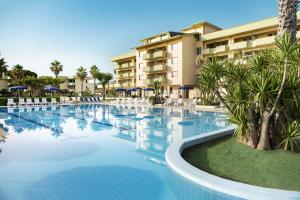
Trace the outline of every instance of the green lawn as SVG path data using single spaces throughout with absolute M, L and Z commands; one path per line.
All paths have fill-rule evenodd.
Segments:
M 185 150 L 182 155 L 186 161 L 204 171 L 227 179 L 259 186 L 296 191 L 300 191 L 300 153 L 295 154 L 281 150 L 270 151 L 266 152 L 252 149 L 244 145 L 236 143 L 235 138 L 229 137 L 224 138 L 194 146 Z

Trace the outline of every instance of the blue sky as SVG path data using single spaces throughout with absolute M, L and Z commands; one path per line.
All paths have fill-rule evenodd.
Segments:
M 277 0 L 185 0 L 179 1 L 167 0 L 46 0 L 0 0 L 0 53 L 7 61 L 9 65 L 20 64 L 26 68 L 34 71 L 41 75 L 50 75 L 50 62 L 56 59 L 62 62 L 64 69 L 62 75 L 74 75 L 77 67 L 82 66 L 88 68 L 94 64 L 100 66 L 101 70 L 113 72 L 113 65 L 110 61 L 111 57 L 118 54 L 125 53 L 138 44 L 140 39 L 163 31 L 177 31 L 196 22 L 205 20 L 221 27 L 226 28 L 277 15 Z

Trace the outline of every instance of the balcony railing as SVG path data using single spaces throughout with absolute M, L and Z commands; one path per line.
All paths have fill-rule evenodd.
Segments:
M 215 53 L 219 53 L 226 52 L 228 49 L 228 45 L 221 45 L 223 46 L 219 46 L 215 48 Z
M 231 49 L 229 50 L 237 50 L 241 49 L 248 48 L 251 46 L 251 42 L 249 41 L 242 41 L 244 42 L 239 42 L 230 44 L 229 48 Z
M 136 75 L 136 73 L 132 72 L 130 74 L 129 72 L 129 77 L 135 77 Z
M 135 62 L 131 62 L 129 65 L 129 67 L 135 67 L 136 65 L 136 63 Z
M 268 37 L 256 39 L 253 41 L 254 46 L 259 46 L 270 45 L 275 43 L 275 36 L 271 36 L 269 37 Z
M 220 45 L 222 46 L 218 46 L 214 48 L 207 48 L 203 50 L 203 54 L 209 54 L 218 53 L 227 52 L 228 50 L 228 45 Z
M 156 81 L 160 81 L 162 85 L 163 84 L 166 84 L 167 83 L 167 79 L 163 77 L 159 78 L 153 78 L 144 80 L 143 83 L 146 85 L 153 85 L 153 82 Z
M 167 52 L 162 50 L 158 51 L 157 51 L 153 53 L 148 53 L 143 55 L 143 59 L 146 60 L 158 59 L 167 57 Z
M 146 67 L 142 70 L 145 72 L 150 73 L 162 72 L 167 70 L 167 66 L 164 64 L 157 64 L 159 65 L 155 65 L 150 67 Z

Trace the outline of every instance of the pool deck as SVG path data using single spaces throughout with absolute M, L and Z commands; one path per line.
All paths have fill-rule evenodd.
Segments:
M 165 155 L 167 164 L 169 168 L 173 171 L 179 176 L 183 177 L 199 186 L 208 188 L 228 195 L 233 196 L 240 198 L 257 200 L 262 199 L 282 200 L 295 199 L 300 199 L 300 192 L 287 191 L 283 190 L 267 188 L 241 183 L 221 178 L 201 170 L 193 166 L 184 160 L 181 155 L 184 149 L 199 144 L 222 137 L 227 135 L 231 135 L 234 131 L 234 127 L 230 127 L 222 130 L 211 132 L 197 136 L 192 137 L 187 139 L 175 142 L 169 146 L 167 150 Z

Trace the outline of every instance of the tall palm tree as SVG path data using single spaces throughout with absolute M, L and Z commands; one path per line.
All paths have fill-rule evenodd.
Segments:
M 54 74 L 56 78 L 58 77 L 59 73 L 63 71 L 63 65 L 58 61 L 56 60 L 52 62 L 50 68 L 50 69 Z
M 86 79 L 87 75 L 87 71 L 84 67 L 80 66 L 77 70 L 76 75 L 81 81 L 81 94 L 83 91 L 83 81 Z
M 108 73 L 104 73 L 98 72 L 96 75 L 97 78 L 102 86 L 103 94 L 103 99 L 105 99 L 106 93 L 106 85 L 111 81 L 113 77 L 112 74 Z
M 22 66 L 18 64 L 16 66 L 15 64 L 10 72 L 10 76 L 12 80 L 12 81 L 17 82 L 19 82 L 24 76 L 24 71 L 23 66 Z
M 94 89 L 93 93 L 95 94 L 96 86 L 96 77 L 99 72 L 99 68 L 95 65 L 91 66 L 90 70 L 90 74 L 91 74 L 94 80 Z
M 290 33 L 291 35 L 292 41 L 296 41 L 296 37 L 297 21 L 297 8 L 299 1 L 297 0 L 279 0 L 279 6 L 278 4 L 279 10 L 279 23 L 278 34 L 279 36 L 283 36 L 286 33 Z
M 0 61 L 0 78 L 2 78 L 7 71 L 8 66 L 5 61 L 4 58 L 1 58 Z

